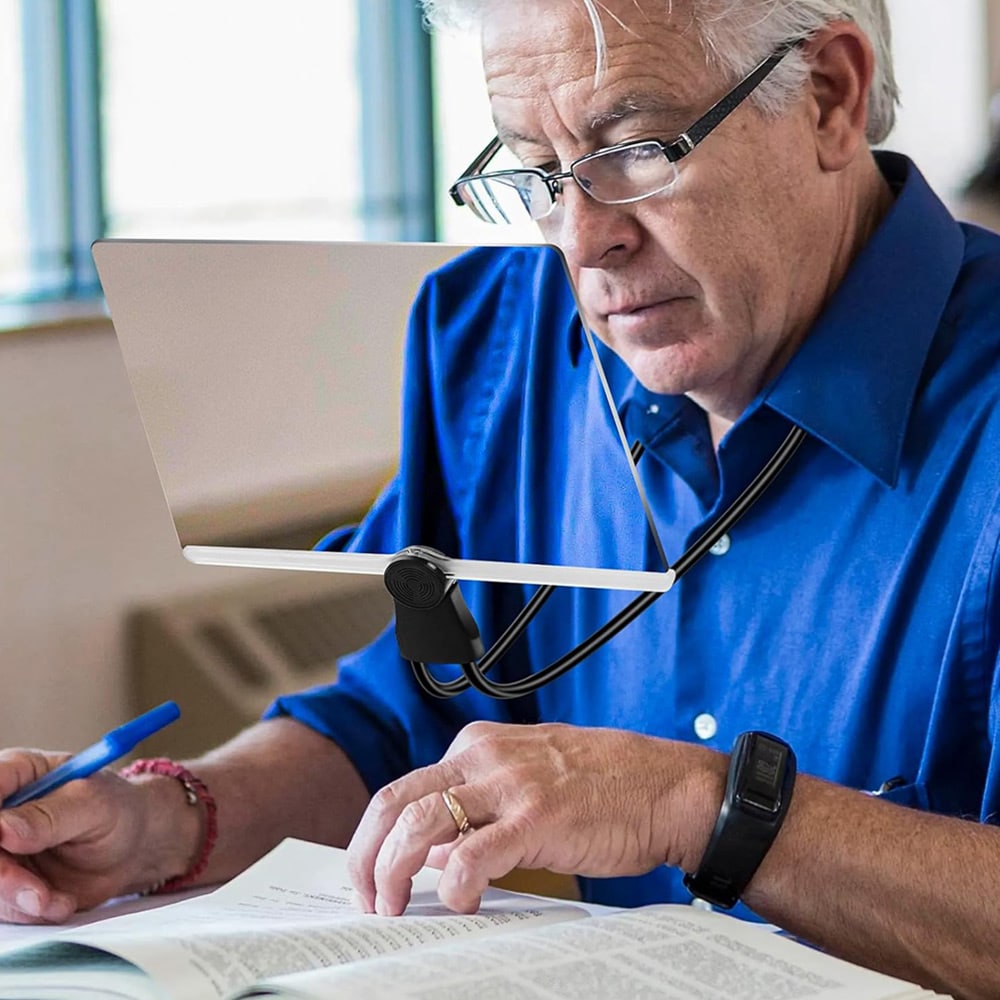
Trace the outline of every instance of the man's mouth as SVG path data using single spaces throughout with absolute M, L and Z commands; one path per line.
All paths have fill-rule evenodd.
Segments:
M 683 300 L 684 296 L 666 296 L 666 297 L 636 301 L 626 301 L 615 305 L 607 310 L 606 314 L 609 318 L 614 317 L 639 317 L 665 306 L 669 306 Z

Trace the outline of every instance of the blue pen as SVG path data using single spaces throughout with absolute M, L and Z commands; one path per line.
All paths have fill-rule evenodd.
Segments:
M 98 741 L 36 780 L 24 786 L 2 801 L 0 809 L 13 808 L 38 798 L 73 780 L 86 777 L 124 756 L 143 740 L 176 720 L 180 715 L 180 709 L 174 701 L 167 701 L 157 707 L 114 729 Z

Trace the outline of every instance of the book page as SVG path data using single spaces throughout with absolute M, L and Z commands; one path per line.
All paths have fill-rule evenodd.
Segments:
M 79 911 L 65 922 L 57 925 L 49 924 L 16 924 L 0 922 L 0 957 L 5 952 L 15 949 L 21 949 L 33 943 L 50 940 L 54 934 L 125 915 L 155 908 L 161 908 L 169 904 L 202 895 L 213 890 L 213 886 L 201 886 L 172 893 L 153 896 L 131 895 L 110 900 L 91 909 Z
M 504 931 L 527 925 L 585 917 L 586 913 L 573 905 L 491 890 L 480 912 L 470 917 L 455 915 L 436 900 L 437 871 L 425 870 L 416 876 L 412 903 L 403 917 L 389 918 L 361 914 L 354 906 L 344 850 L 288 839 L 250 869 L 212 893 L 158 909 L 132 914 L 54 935 L 52 940 L 103 949 L 142 969 L 165 989 L 163 995 L 184 1000 L 215 1000 L 263 978 L 289 972 L 346 963 L 428 944 L 439 944 L 466 936 Z M 0 991 L 10 988 L 10 977 L 0 969 Z M 30 982 L 36 991 L 44 980 L 39 972 Z M 68 961 L 63 947 L 61 966 Z M 20 951 L 6 954 L 7 962 Z
M 634 1000 L 638 998 L 677 1000 L 904 1000 L 934 995 L 895 979 L 856 967 L 737 919 L 684 906 L 658 906 L 497 937 L 457 942 L 447 949 L 434 948 L 379 959 L 356 966 L 290 976 L 239 994 L 237 998 L 278 996 L 308 1000 L 327 1000 L 331 997 L 398 998 L 504 1000 L 513 996 L 530 1000 Z

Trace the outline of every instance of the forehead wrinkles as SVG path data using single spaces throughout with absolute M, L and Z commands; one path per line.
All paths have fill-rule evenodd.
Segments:
M 553 80 L 575 82 L 587 73 L 583 66 L 594 59 L 593 39 L 583 18 L 568 15 L 565 6 L 557 4 L 519 3 L 515 1 L 511 6 L 522 11 L 511 17 L 500 13 L 482 19 L 481 34 L 483 64 L 490 96 L 495 92 L 521 93 L 539 90 Z
M 702 105 L 713 91 L 708 68 L 700 44 L 663 27 L 653 37 L 619 36 L 613 42 L 607 67 L 598 89 L 593 88 L 592 56 L 568 38 L 515 30 L 509 34 L 498 36 L 492 44 L 484 43 L 484 65 L 493 112 L 502 139 L 544 140 L 542 124 L 555 111 L 562 127 L 581 140 L 620 120 L 636 114 L 664 115 L 688 113 Z M 587 25 L 581 30 L 589 36 Z

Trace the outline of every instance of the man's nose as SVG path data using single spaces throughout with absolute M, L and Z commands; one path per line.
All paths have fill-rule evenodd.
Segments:
M 631 205 L 610 205 L 598 202 L 587 194 L 573 180 L 564 182 L 554 210 L 543 222 L 542 231 L 546 239 L 560 247 L 570 265 L 586 268 L 608 268 L 622 265 L 635 253 L 641 242 L 641 230 Z

